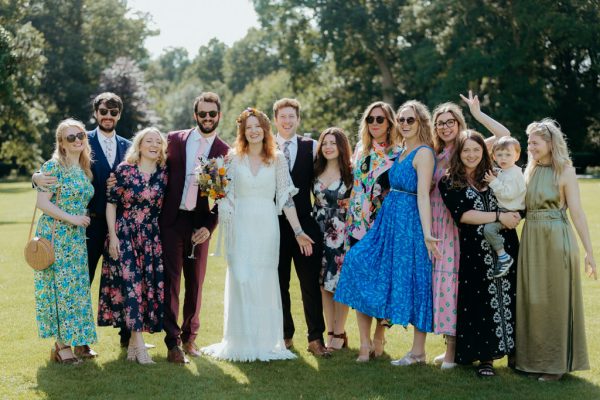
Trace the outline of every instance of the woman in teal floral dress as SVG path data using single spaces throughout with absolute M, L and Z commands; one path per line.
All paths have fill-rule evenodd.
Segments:
M 35 272 L 34 280 L 35 286 L 36 314 L 40 337 L 45 338 L 54 337 L 56 342 L 52 351 L 53 360 L 63 363 L 79 363 L 78 355 L 83 358 L 92 357 L 96 354 L 88 346 L 97 340 L 90 294 L 90 288 L 85 237 L 85 228 L 91 220 L 86 215 L 86 207 L 94 192 L 91 182 L 90 156 L 91 152 L 84 126 L 81 122 L 71 119 L 66 119 L 57 126 L 55 149 L 52 158 L 43 165 L 41 171 L 57 178 L 57 183 L 45 189 L 38 189 L 37 206 L 44 212 L 37 225 L 36 236 L 52 240 L 53 227 L 55 224 L 54 243 L 55 262 L 44 270 Z M 71 347 L 75 346 L 75 354 Z

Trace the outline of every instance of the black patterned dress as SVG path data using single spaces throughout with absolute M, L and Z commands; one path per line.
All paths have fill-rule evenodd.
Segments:
M 317 178 L 314 183 L 313 190 L 314 199 L 313 216 L 318 224 L 323 235 L 323 247 L 322 268 L 320 278 L 320 283 L 326 291 L 335 292 L 344 258 L 345 226 L 347 211 L 347 202 L 351 192 L 351 188 L 347 188 L 342 179 L 337 180 L 333 182 L 327 187 Z
M 497 201 L 491 190 L 479 191 L 471 186 L 464 188 L 453 188 L 445 177 L 438 185 L 444 201 L 459 229 L 460 247 L 460 261 L 457 306 L 457 337 L 455 361 L 459 364 L 470 364 L 475 361 L 487 361 L 513 354 L 515 349 L 515 340 L 516 266 L 515 263 L 508 274 L 500 278 L 492 278 L 497 256 L 483 235 L 484 225 L 475 225 L 460 223 L 461 215 L 470 210 L 490 212 L 498 208 Z M 515 259 L 518 255 L 518 237 L 515 229 L 500 231 L 505 240 L 505 251 Z

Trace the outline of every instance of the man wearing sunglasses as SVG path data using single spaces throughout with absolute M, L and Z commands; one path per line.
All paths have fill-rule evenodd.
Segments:
M 104 251 L 104 246 L 108 230 L 105 213 L 106 205 L 107 180 L 122 161 L 131 143 L 130 141 L 116 134 L 115 128 L 123 110 L 123 102 L 119 96 L 110 92 L 105 92 L 96 96 L 93 101 L 93 114 L 98 126 L 93 130 L 86 133 L 92 152 L 92 162 L 91 166 L 93 177 L 94 194 L 88 206 L 90 223 L 86 230 L 86 240 L 90 285 L 94 278 L 98 262 Z M 57 179 L 38 172 L 34 174 L 32 178 L 35 186 L 44 187 L 55 183 Z M 130 333 L 124 329 L 119 332 L 121 339 L 121 345 L 127 347 L 129 341 Z
M 199 316 L 201 305 L 202 288 L 206 270 L 209 242 L 210 237 L 217 224 L 217 208 L 210 209 L 207 197 L 199 196 L 194 170 L 198 165 L 199 158 L 215 158 L 225 156 L 230 147 L 218 137 L 216 130 L 221 118 L 219 95 L 211 92 L 205 92 L 195 99 L 193 107 L 193 117 L 197 126 L 191 129 L 169 132 L 167 139 L 167 165 L 169 176 L 159 222 L 160 225 L 165 275 L 165 305 L 164 328 L 166 333 L 165 342 L 168 349 L 167 361 L 179 364 L 189 363 L 185 353 L 196 358 L 200 353 L 195 341 L 199 328 Z M 182 325 L 178 324 L 180 287 L 182 272 L 185 279 L 185 291 Z

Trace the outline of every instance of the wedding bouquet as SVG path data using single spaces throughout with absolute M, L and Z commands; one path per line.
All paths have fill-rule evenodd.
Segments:
M 227 171 L 224 158 L 220 157 L 207 159 L 202 157 L 199 165 L 195 170 L 198 189 L 201 196 L 207 196 L 213 200 L 217 200 L 225 197 L 225 189 L 229 182 L 226 175 Z

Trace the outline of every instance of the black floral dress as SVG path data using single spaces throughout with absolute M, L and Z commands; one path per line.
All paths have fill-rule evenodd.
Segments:
M 110 191 L 108 201 L 117 205 L 116 220 L 116 233 L 119 239 L 120 255 L 118 260 L 112 259 L 108 253 L 108 239 L 106 244 L 103 259 L 98 312 L 98 326 L 112 326 L 138 332 L 158 332 L 162 330 L 164 302 L 164 277 L 162 257 L 162 248 L 158 223 L 158 218 L 161 210 L 167 178 L 166 168 L 158 167 L 155 173 L 148 175 L 143 174 L 136 165 L 123 163 L 117 167 L 116 173 L 117 183 Z
M 515 342 L 516 268 L 516 262 L 511 268 L 508 274 L 500 278 L 493 278 L 493 271 L 497 256 L 483 235 L 484 225 L 476 225 L 460 223 L 461 216 L 469 210 L 496 211 L 498 207 L 497 202 L 492 190 L 479 191 L 473 187 L 454 188 L 445 177 L 438 185 L 444 201 L 459 229 L 460 247 L 460 260 L 457 304 L 457 337 L 455 361 L 459 364 L 470 364 L 475 361 L 487 361 L 513 354 L 515 349 Z M 515 229 L 501 231 L 504 238 L 506 252 L 516 260 L 518 255 L 518 237 Z
M 320 278 L 320 283 L 324 289 L 330 292 L 335 292 L 344 258 L 345 226 L 347 211 L 347 204 L 351 191 L 344 183 L 342 179 L 336 180 L 327 187 L 317 178 L 314 183 L 313 190 L 314 200 L 313 215 L 320 228 L 323 238 L 323 247 L 322 268 Z

